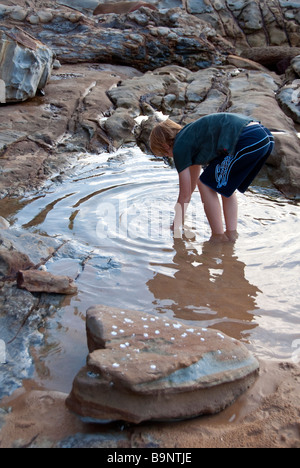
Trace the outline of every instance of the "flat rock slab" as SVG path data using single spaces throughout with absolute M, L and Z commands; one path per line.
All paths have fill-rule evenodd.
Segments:
M 66 402 L 68 407 L 85 419 L 101 422 L 120 420 L 137 423 L 147 420 L 169 420 L 186 419 L 205 414 L 217 413 L 230 404 L 253 383 L 259 368 L 258 362 L 240 342 L 217 331 L 196 326 L 188 326 L 178 321 L 135 311 L 122 310 L 103 306 L 97 306 L 87 310 L 87 339 L 90 353 L 86 365 L 75 378 L 72 391 Z
M 62 294 L 68 295 L 72 295 L 77 293 L 77 288 L 73 279 L 67 276 L 57 276 L 52 274 L 48 272 L 36 270 L 29 270 L 25 271 L 18 271 L 17 281 L 18 287 L 22 289 L 25 289 L 30 292 L 40 292 Z

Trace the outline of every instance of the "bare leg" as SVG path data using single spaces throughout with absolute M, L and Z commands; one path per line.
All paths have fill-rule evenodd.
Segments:
M 212 232 L 212 238 L 227 241 L 229 239 L 225 236 L 224 232 L 222 216 L 222 211 L 220 202 L 218 194 L 207 186 L 205 185 L 199 180 L 198 185 L 205 213 L 209 222 Z
M 238 212 L 238 203 L 236 194 L 234 193 L 231 197 L 227 198 L 222 196 L 223 210 L 225 221 L 226 227 L 226 231 L 225 233 L 229 239 L 229 240 L 234 241 L 236 240 L 238 236 L 237 232 Z

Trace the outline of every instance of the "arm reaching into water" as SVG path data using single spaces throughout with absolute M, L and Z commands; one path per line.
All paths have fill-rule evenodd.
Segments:
M 179 194 L 177 202 L 175 206 L 175 216 L 173 225 L 171 227 L 172 230 L 175 231 L 181 228 L 184 224 L 185 215 L 193 193 L 197 185 L 199 179 L 201 167 L 202 166 L 196 165 L 188 168 L 179 173 Z

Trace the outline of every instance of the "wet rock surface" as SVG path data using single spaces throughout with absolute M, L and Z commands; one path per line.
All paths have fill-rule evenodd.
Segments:
M 86 365 L 75 378 L 72 391 L 67 400 L 68 407 L 84 418 L 101 422 L 120 420 L 136 423 L 147 420 L 172 420 L 192 418 L 204 414 L 213 414 L 223 409 L 252 384 L 255 379 L 259 366 L 256 360 L 241 343 L 219 332 L 199 327 L 188 327 L 179 322 L 135 311 L 127 311 L 101 306 L 97 306 L 87 311 L 87 336 L 90 353 Z
M 109 150 L 135 140 L 134 132 L 141 133 L 133 119 L 139 116 L 150 116 L 160 111 L 185 124 L 210 112 L 237 111 L 259 118 L 265 126 L 284 131 L 276 136 L 275 158 L 268 160 L 271 177 L 276 186 L 289 198 L 299 195 L 299 176 L 298 139 L 292 122 L 299 123 L 296 91 L 299 76 L 296 65 L 299 54 L 299 18 L 295 2 L 237 2 L 185 1 L 148 2 L 156 7 L 157 11 L 142 7 L 128 14 L 110 14 L 93 17 L 95 2 L 89 1 L 83 10 L 77 1 L 55 2 L 18 2 L 17 6 L 3 0 L 0 10 L 0 27 L 4 35 L 17 27 L 54 51 L 58 60 L 50 82 L 46 87 L 44 97 L 38 97 L 19 108 L 6 106 L 6 111 L 0 120 L 1 195 L 28 188 L 28 182 L 35 188 L 71 159 L 71 155 L 81 150 L 99 152 Z M 0 97 L 3 103 L 3 80 L 0 84 Z M 59 62 L 73 65 L 59 69 Z M 132 70 L 119 66 L 123 64 L 132 65 Z M 235 59 L 236 54 L 241 55 L 246 61 Z M 161 71 L 167 66 L 173 67 L 172 71 Z M 102 65 L 98 62 L 109 62 L 117 65 Z M 89 61 L 89 65 L 77 65 Z
M 2 197 L 8 194 L 15 195 L 37 188 L 50 178 L 58 176 L 60 172 L 76 163 L 75 155 L 82 151 L 92 151 L 99 152 L 109 150 L 113 146 L 100 124 L 104 114 L 110 110 L 112 104 L 106 94 L 107 90 L 118 83 L 121 79 L 139 74 L 137 70 L 127 67 L 102 66 L 95 64 L 88 65 L 72 67 L 67 66 L 62 69 L 53 72 L 51 80 L 47 86 L 45 96 L 40 96 L 21 105 L 5 105 L 5 112 L 0 112 L 0 162 L 1 166 L 0 181 L 0 192 Z
M 161 112 L 183 125 L 212 112 L 238 112 L 253 116 L 275 132 L 276 147 L 273 155 L 268 161 L 269 175 L 274 184 L 287 196 L 292 198 L 299 195 L 299 159 L 298 155 L 299 141 L 295 127 L 299 117 L 289 111 L 285 112 L 286 102 L 295 98 L 297 94 L 297 74 L 293 71 L 293 78 L 282 89 L 283 79 L 269 71 L 253 69 L 250 61 L 245 68 L 230 64 L 219 67 L 213 67 L 195 72 L 175 65 L 165 67 L 143 74 L 132 68 L 93 64 L 64 66 L 53 73 L 44 97 L 39 97 L 22 105 L 6 106 L 5 113 L 0 114 L 0 130 L 1 196 L 21 194 L 27 190 L 39 187 L 48 179 L 59 177 L 65 168 L 75 165 L 78 152 L 87 151 L 94 152 L 111 151 L 129 142 L 137 142 L 143 150 L 148 151 L 148 135 Z M 282 90 L 290 90 L 284 106 L 281 103 Z M 297 110 L 297 104 L 291 102 L 289 106 Z M 143 122 L 143 118 L 150 118 L 149 122 Z M 236 60 L 230 54 L 229 61 Z M 295 124 L 289 115 L 294 116 Z
M 23 380 L 31 378 L 35 368 L 33 349 L 42 345 L 44 341 L 44 334 L 38 330 L 44 327 L 46 320 L 50 320 L 57 309 L 61 308 L 66 294 L 75 294 L 77 289 L 76 283 L 86 266 L 93 265 L 94 271 L 119 267 L 115 262 L 87 246 L 71 241 L 30 233 L 25 230 L 8 227 L 6 222 L 5 228 L 0 230 L 0 343 L 4 345 L 3 358 L 0 363 L 0 399 L 10 394 L 22 385 Z M 20 289 L 17 285 L 17 273 L 22 274 L 23 280 L 22 285 L 27 289 Z M 19 271 L 26 266 L 27 270 L 22 273 Z M 44 271 L 37 270 L 42 266 Z M 61 275 L 64 270 L 65 275 Z

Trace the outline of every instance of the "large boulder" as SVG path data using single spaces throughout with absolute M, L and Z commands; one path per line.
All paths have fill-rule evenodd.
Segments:
M 196 326 L 188 326 L 174 320 L 135 311 L 122 310 L 103 306 L 96 306 L 87 311 L 87 339 L 90 353 L 87 360 L 87 366 L 82 369 L 75 378 L 72 391 L 66 402 L 69 409 L 86 419 L 101 422 L 120 420 L 136 423 L 147 420 L 172 420 L 189 418 L 218 412 L 231 403 L 252 384 L 258 371 L 259 365 L 257 361 L 241 343 L 215 330 L 210 330 Z
M 5 32 L 0 30 L 0 103 L 24 101 L 35 96 L 38 90 L 43 90 L 45 87 L 51 74 L 53 63 L 53 53 L 51 49 L 18 28 Z M 5 85 L 5 93 L 4 88 L 3 82 Z

